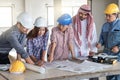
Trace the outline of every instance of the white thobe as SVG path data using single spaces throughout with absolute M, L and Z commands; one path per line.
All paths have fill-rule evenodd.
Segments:
M 97 44 L 97 36 L 95 24 L 93 24 L 92 38 L 91 43 L 91 48 L 88 47 L 88 41 L 86 35 L 87 31 L 86 33 L 87 28 L 86 30 L 87 26 L 87 20 L 86 19 L 82 21 L 81 22 L 81 27 L 82 25 L 81 29 L 82 33 L 81 37 L 80 37 L 82 42 L 81 46 L 78 47 L 78 44 L 77 46 L 75 42 L 75 48 L 74 46 L 75 52 L 76 57 L 83 56 L 89 56 L 89 52 L 91 51 L 97 53 L 96 42 Z M 81 51 L 81 55 L 80 53 Z

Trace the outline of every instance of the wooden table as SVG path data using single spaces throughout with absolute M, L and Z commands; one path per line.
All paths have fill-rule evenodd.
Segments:
M 120 74 L 120 63 L 115 63 L 117 64 L 114 64 L 111 68 L 105 69 L 101 71 L 91 72 L 77 73 L 66 71 L 55 69 L 53 69 L 47 70 L 45 74 L 43 74 L 37 73 L 29 70 L 25 70 L 27 71 L 23 74 L 11 74 L 7 71 L 0 71 L 0 80 L 79 80 L 85 78 L 101 77 L 103 77 L 109 75 Z

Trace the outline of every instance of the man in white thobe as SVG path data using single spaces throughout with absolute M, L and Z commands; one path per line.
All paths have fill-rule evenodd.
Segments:
M 97 52 L 96 44 L 97 42 L 97 37 L 95 24 L 93 20 L 93 18 L 90 12 L 91 12 L 91 10 L 89 6 L 87 5 L 82 5 L 78 11 L 78 12 L 73 18 L 73 26 L 75 38 L 74 37 L 75 48 L 74 46 L 76 57 L 85 56 L 93 56 L 95 52 L 96 54 Z
M 96 47 L 97 41 L 97 37 L 95 24 L 93 20 L 93 18 L 90 12 L 91 12 L 91 10 L 89 6 L 87 5 L 82 5 L 79 9 L 77 14 L 73 17 L 73 22 L 74 36 L 75 36 L 74 41 L 75 45 L 74 50 L 75 48 L 75 54 L 77 58 L 80 58 L 89 56 L 93 56 L 95 52 L 96 53 L 97 53 L 97 49 Z M 98 80 L 98 78 L 90 78 L 89 80 Z M 89 79 L 81 79 L 83 80 L 87 80 Z

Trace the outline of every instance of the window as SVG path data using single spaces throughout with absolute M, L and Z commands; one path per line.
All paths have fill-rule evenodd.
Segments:
M 47 7 L 47 12 L 48 10 L 47 16 L 48 20 L 47 18 L 48 22 L 48 26 L 50 26 L 54 25 L 54 8 L 52 7 Z
M 12 25 L 12 7 L 8 6 L 2 7 L 4 6 L 0 6 L 0 27 L 11 27 Z

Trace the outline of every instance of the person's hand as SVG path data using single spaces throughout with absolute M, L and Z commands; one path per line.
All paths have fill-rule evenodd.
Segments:
M 74 56 L 71 58 L 74 60 L 79 60 Z
M 54 59 L 52 53 L 50 56 L 49 54 L 48 61 L 51 63 L 53 60 Z
M 30 64 L 36 64 L 30 59 L 32 58 L 28 57 L 24 59 L 26 60 L 25 61 Z
M 37 58 L 35 56 L 31 55 L 30 58 L 31 58 L 33 62 L 37 62 Z
M 72 61 L 78 62 L 81 63 L 85 60 L 81 60 L 75 57 L 72 57 Z
M 112 49 L 113 54 L 114 53 L 118 53 L 119 51 L 119 47 L 118 46 L 114 46 Z
M 74 56 L 72 56 L 72 60 L 76 60 L 74 61 L 81 60 L 79 59 Z
M 98 49 L 101 48 L 101 44 L 99 43 L 98 42 L 96 46 Z
M 94 56 L 95 53 L 91 51 L 89 52 L 89 56 Z
M 37 63 L 36 61 L 36 65 L 40 66 L 44 66 L 43 65 L 45 62 L 41 60 L 40 59 Z

